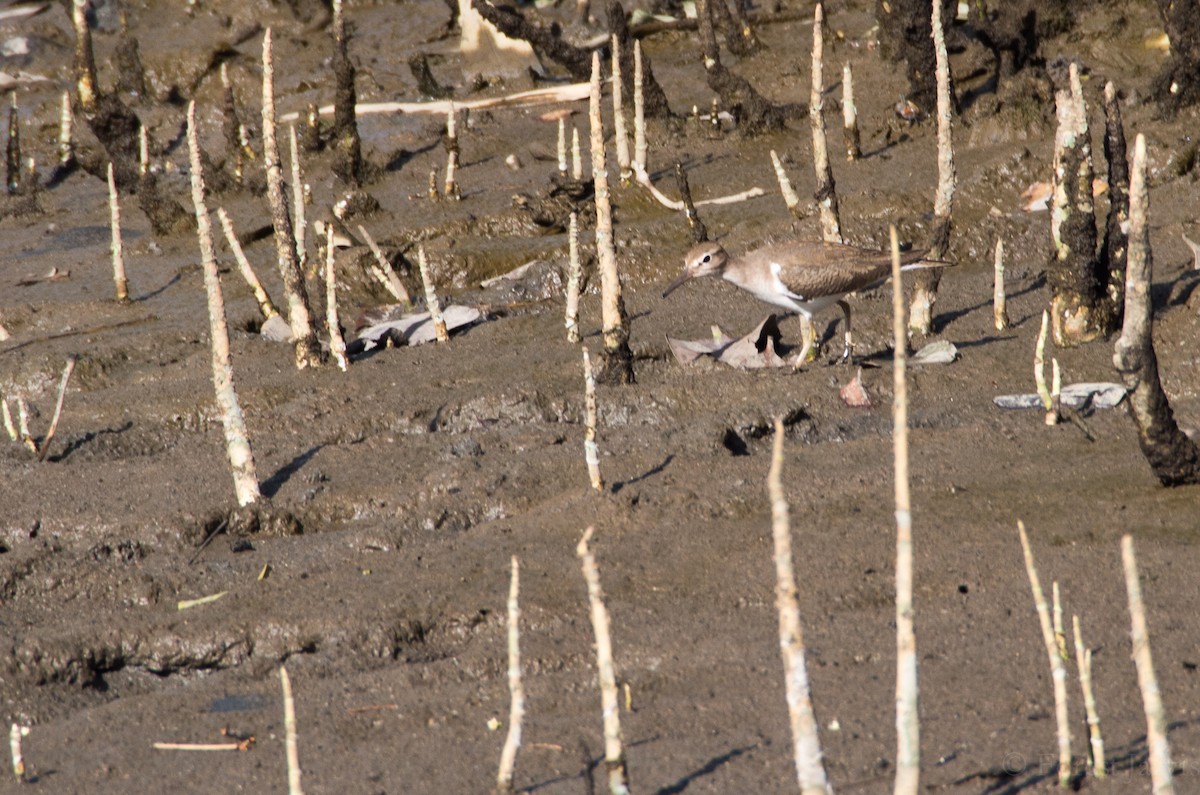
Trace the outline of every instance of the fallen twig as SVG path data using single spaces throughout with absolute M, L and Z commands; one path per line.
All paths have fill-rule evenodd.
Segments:
M 462 110 L 508 107 L 523 107 L 535 105 L 587 100 L 589 91 L 589 83 L 583 82 L 514 93 L 506 96 L 463 101 L 459 100 L 452 101 L 448 100 L 418 103 L 402 102 L 359 103 L 354 106 L 356 116 L 390 113 L 422 113 L 444 115 L 453 107 Z M 278 117 L 280 122 L 294 122 L 300 118 L 300 112 L 291 112 Z M 319 115 L 333 115 L 334 106 L 329 105 L 318 108 Z

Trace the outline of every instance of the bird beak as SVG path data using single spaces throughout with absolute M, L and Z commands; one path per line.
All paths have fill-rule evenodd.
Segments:
M 662 293 L 662 297 L 665 298 L 671 293 L 683 284 L 692 278 L 692 274 L 686 270 L 672 281 Z

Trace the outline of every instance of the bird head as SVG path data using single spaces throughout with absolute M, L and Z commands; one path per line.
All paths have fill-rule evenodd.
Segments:
M 712 242 L 707 242 L 698 245 L 689 250 L 685 256 L 685 264 L 683 272 L 674 280 L 670 283 L 663 293 L 664 298 L 688 280 L 700 277 L 721 274 L 728 261 L 728 255 L 720 244 Z

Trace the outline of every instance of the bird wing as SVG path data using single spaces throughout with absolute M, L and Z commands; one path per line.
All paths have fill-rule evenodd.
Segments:
M 872 286 L 886 279 L 891 273 L 891 256 L 887 253 L 835 244 L 814 242 L 800 247 L 784 247 L 777 251 L 778 256 L 773 260 L 779 264 L 778 277 L 793 295 L 805 300 L 821 296 L 840 295 Z M 920 253 L 906 252 L 909 256 L 902 255 L 902 263 L 920 260 Z

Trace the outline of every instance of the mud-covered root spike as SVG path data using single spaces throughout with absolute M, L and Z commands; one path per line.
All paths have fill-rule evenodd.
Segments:
M 956 188 L 956 178 L 953 154 L 952 117 L 954 110 L 949 62 L 944 36 L 941 0 L 932 0 L 932 39 L 934 44 L 936 84 L 938 181 L 934 204 L 934 216 L 931 234 L 929 255 L 931 259 L 944 259 L 948 253 L 952 221 L 953 199 Z M 910 334 L 929 335 L 933 329 L 933 313 L 943 268 L 931 268 L 918 271 L 915 277 L 910 303 L 909 322 Z
M 418 245 L 418 266 L 424 289 L 428 309 L 438 342 L 449 342 L 448 330 L 442 314 L 440 302 L 428 269 L 427 262 L 423 245 Z
M 274 80 L 272 32 L 269 27 L 264 36 L 262 53 L 263 73 L 262 92 L 263 162 L 266 176 L 268 200 L 271 208 L 277 263 L 286 298 L 297 369 L 320 366 L 321 354 L 312 312 L 300 265 L 297 257 L 294 231 L 284 190 L 282 168 L 277 133 L 274 94 Z
M 377 262 L 371 267 L 371 272 L 390 294 L 405 306 L 411 305 L 412 301 L 410 294 L 375 241 L 372 236 L 364 226 L 359 225 L 357 229 Z
M 809 110 L 810 123 L 813 139 L 813 161 L 816 180 L 814 196 L 819 210 L 823 239 L 828 242 L 841 244 L 843 240 L 840 228 L 840 218 L 836 188 L 829 159 L 826 133 L 823 115 L 823 39 L 824 19 L 823 2 L 817 2 L 814 9 L 812 61 L 812 79 Z
M 603 493 L 604 485 L 599 466 L 599 449 L 597 441 L 597 403 L 595 389 L 595 381 L 589 352 L 587 348 L 583 346 L 582 350 L 585 394 L 585 425 L 584 446 L 585 460 L 592 489 L 599 493 Z
M 1009 327 L 1010 322 L 1007 311 L 1006 300 L 1004 249 L 1003 241 L 998 239 L 995 246 L 994 265 L 993 308 L 994 323 L 996 330 L 1003 330 Z
M 557 150 L 558 172 L 559 176 L 563 178 L 567 177 L 568 169 L 567 150 L 565 128 L 565 118 L 559 118 L 557 122 Z
M 1200 482 L 1200 449 L 1178 426 L 1161 383 L 1153 340 L 1153 323 L 1150 290 L 1153 269 L 1149 235 L 1149 198 L 1146 183 L 1146 151 L 1144 135 L 1139 134 L 1135 140 L 1130 183 L 1130 218 L 1123 329 L 1115 345 L 1113 362 L 1129 392 L 1125 402 L 1137 429 L 1140 449 L 1162 484 L 1171 486 Z
M 620 723 L 618 694 L 610 625 L 610 617 L 605 603 L 596 559 L 590 548 L 594 527 L 588 527 L 577 546 L 577 555 L 580 559 L 587 590 L 596 649 L 598 676 L 601 693 L 605 746 L 605 763 L 610 795 L 629 795 L 630 789 Z
M 581 181 L 583 177 L 583 165 L 579 131 L 577 127 L 572 126 L 571 159 L 572 167 L 571 169 L 572 179 L 577 182 Z
M 1126 142 L 1116 87 L 1110 80 L 1104 90 L 1105 133 L 1103 150 L 1108 169 L 1108 188 L 1109 208 L 1101 248 L 1101 264 L 1107 272 L 1107 294 L 1112 322 L 1109 331 L 1116 331 L 1121 323 L 1124 307 L 1125 276 L 1127 267 L 1130 179 Z
M 1073 630 L 1073 639 L 1078 672 L 1089 732 L 1091 767 L 1096 778 L 1103 779 L 1107 777 L 1107 772 L 1104 745 L 1100 725 L 1100 719 L 1092 685 L 1092 651 L 1084 645 L 1079 616 L 1074 614 L 1072 618 Z
M 444 143 L 447 154 L 447 160 L 443 195 L 447 198 L 455 200 L 461 200 L 461 193 L 456 180 L 460 153 L 457 131 L 457 124 L 456 111 L 452 100 L 447 111 L 446 130 Z
M 568 278 L 566 287 L 565 306 L 565 316 L 564 320 L 568 342 L 575 343 L 580 342 L 581 338 L 579 327 L 579 305 L 582 277 L 582 267 L 579 252 L 578 225 L 578 214 L 573 211 L 570 215 L 568 234 Z
M 1062 653 L 1057 640 L 1050 609 L 1036 569 L 1033 553 L 1023 521 L 1018 521 L 1018 533 L 1024 556 L 1025 564 L 1052 674 L 1055 706 L 1058 747 L 1058 778 L 1060 786 L 1067 787 L 1072 777 L 1071 739 L 1066 682 L 1067 673 Z
M 238 239 L 230 217 L 223 207 L 218 207 L 216 211 L 223 230 L 224 235 L 239 267 L 239 271 L 254 294 L 264 321 L 269 320 L 280 313 L 277 309 L 255 273 Z
M 842 96 L 843 118 L 843 139 L 848 161 L 855 162 L 861 158 L 861 137 L 858 124 L 857 109 L 854 97 L 852 69 L 850 62 L 845 62 L 843 69 Z
M 120 224 L 121 220 L 119 198 L 112 164 L 108 163 L 107 180 L 109 196 L 111 243 L 111 255 L 116 298 L 119 303 L 128 303 L 129 299 Z
M 631 182 L 633 175 L 632 166 L 624 107 L 624 90 L 622 81 L 620 39 L 614 33 L 610 38 L 612 51 L 611 58 L 611 89 L 613 108 L 615 151 L 620 183 L 625 186 Z
M 771 150 L 770 154 L 773 167 L 785 205 L 791 214 L 798 219 L 801 217 L 800 200 L 791 183 L 790 179 L 782 162 L 775 150 Z
M 298 264 L 302 272 L 307 261 L 306 235 L 307 229 L 304 182 L 302 174 L 296 128 L 294 124 L 289 126 L 289 151 L 291 163 L 291 181 L 295 242 Z
M 633 359 L 629 344 L 629 332 L 628 319 L 625 313 L 613 236 L 612 212 L 604 146 L 604 132 L 601 115 L 600 61 L 599 53 L 593 53 L 589 113 L 591 160 L 597 218 L 595 234 L 597 256 L 600 268 L 602 301 L 602 329 L 604 341 L 604 354 L 600 380 L 604 383 L 617 384 L 629 384 L 634 382 Z
M 786 699 L 792 735 L 793 755 L 798 781 L 802 795 L 828 795 L 829 786 L 824 766 L 808 676 L 791 537 L 789 510 L 782 483 L 784 427 L 778 416 L 775 420 L 771 462 L 767 480 L 767 489 L 771 507 L 776 579 L 775 598 L 778 620 L 779 641 L 785 676 Z
M 332 0 L 333 19 L 331 27 L 334 46 L 332 60 L 335 84 L 334 123 L 331 136 L 334 152 L 334 173 L 345 183 L 356 188 L 365 181 L 366 169 L 361 150 L 361 141 L 357 124 L 355 107 L 357 103 L 355 84 L 355 69 L 348 55 L 348 41 L 343 10 L 343 0 Z
M 516 757 L 522 741 L 522 727 L 525 710 L 525 699 L 523 686 L 520 654 L 519 559 L 514 555 L 511 559 L 511 574 L 507 608 L 508 679 L 510 694 L 510 709 L 509 726 L 498 769 L 496 791 L 497 795 L 506 795 L 513 792 L 513 782 Z
M 14 195 L 22 193 L 23 181 L 20 135 L 19 113 L 16 93 L 12 92 L 10 105 L 8 123 L 8 137 L 6 149 L 6 184 L 9 195 Z
M 687 173 L 680 161 L 676 161 L 674 169 L 677 188 L 680 194 L 680 199 L 694 244 L 708 241 L 708 230 L 699 215 L 692 197 Z
M 333 224 L 326 224 L 325 286 L 326 290 L 326 313 L 330 352 L 340 370 L 345 372 L 348 366 L 347 347 L 341 331 L 337 302 L 334 231 Z
M 281 665 L 279 670 L 281 685 L 284 716 L 285 750 L 287 767 L 288 795 L 303 795 L 302 782 L 302 774 L 299 760 L 297 727 L 297 723 L 294 700 L 290 678 L 285 667 Z
M 1136 667 L 1147 725 L 1146 741 L 1152 785 L 1154 795 L 1174 795 L 1175 791 L 1166 719 L 1160 691 L 1154 668 L 1149 639 L 1149 633 L 1132 535 L 1124 535 L 1121 540 L 1121 551 L 1131 623 L 1132 656 Z
M 1045 373 L 1045 346 L 1047 341 L 1050 323 L 1048 311 L 1044 311 L 1038 338 L 1035 347 L 1033 368 L 1034 372 L 1036 390 L 1045 412 L 1045 425 L 1056 425 L 1060 418 L 1056 407 L 1053 392 L 1048 388 Z
M 895 517 L 896 521 L 895 596 L 896 646 L 897 657 L 895 701 L 896 705 L 897 757 L 894 791 L 895 795 L 916 795 L 919 789 L 920 769 L 920 736 L 918 666 L 915 627 L 912 514 L 911 507 L 907 364 L 903 292 L 898 235 L 893 224 L 889 230 L 892 271 L 892 294 L 894 361 L 893 374 L 893 444 Z
M 61 100 L 59 134 L 58 143 L 59 165 L 66 168 L 75 162 L 74 145 L 74 118 L 69 91 L 64 91 Z
M 634 168 L 639 174 L 648 172 L 648 147 L 645 118 L 645 93 L 644 84 L 645 80 L 642 49 L 640 40 L 635 40 L 634 49 Z
M 261 499 L 254 458 L 244 417 L 236 391 L 230 351 L 226 313 L 205 197 L 204 177 L 195 119 L 195 101 L 188 105 L 187 122 L 187 139 L 190 169 L 190 179 L 209 317 L 212 374 L 215 394 L 220 415 L 238 503 L 242 507 L 256 503 Z

